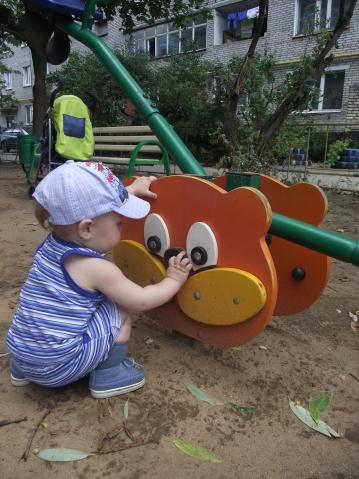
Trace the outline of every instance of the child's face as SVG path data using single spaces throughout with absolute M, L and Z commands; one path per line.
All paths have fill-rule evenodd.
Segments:
M 101 254 L 105 253 L 113 249 L 118 243 L 120 241 L 122 228 L 122 215 L 114 212 L 109 212 L 93 219 L 91 242 L 91 248 Z

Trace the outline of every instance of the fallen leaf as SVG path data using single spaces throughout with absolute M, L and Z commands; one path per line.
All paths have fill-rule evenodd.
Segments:
M 182 441 L 173 441 L 173 444 L 177 447 L 183 452 L 188 455 L 202 460 L 209 460 L 213 462 L 222 462 L 222 461 L 214 457 L 214 456 L 204 449 L 196 445 Z
M 31 264 L 20 264 L 17 266 L 24 268 L 32 268 L 33 265 Z
M 309 427 L 329 437 L 333 436 L 336 437 L 341 437 L 338 433 L 320 419 L 318 421 L 318 425 L 312 418 L 309 411 L 300 406 L 296 406 L 293 402 L 289 400 L 290 407 L 295 415 L 305 424 Z
M 337 279 L 343 282 L 350 282 L 350 279 L 347 277 L 340 277 Z
M 230 405 L 234 408 L 243 412 L 249 413 L 254 412 L 258 409 L 257 408 L 253 406 L 240 406 L 232 402 L 229 402 Z
M 340 233 L 344 233 L 344 229 L 337 229 L 336 231 Z
M 47 429 L 48 428 L 48 424 L 46 423 L 45 423 L 40 424 L 44 427 L 43 428 Z
M 126 421 L 128 419 L 129 407 L 129 401 L 128 398 L 124 406 L 124 415 Z
M 340 315 L 341 311 L 341 310 L 338 309 L 336 310 Z
M 312 398 L 309 403 L 309 410 L 312 417 L 317 424 L 320 416 L 322 414 L 326 411 L 329 406 L 331 400 L 333 396 L 333 392 L 331 391 L 324 391 L 324 392 L 317 395 Z
M 214 402 L 208 395 L 208 394 L 200 389 L 189 383 L 184 382 L 185 385 L 190 392 L 196 397 L 202 401 L 206 402 L 212 405 L 221 406 L 224 404 L 220 402 Z
M 267 347 L 263 346 L 264 345 L 259 345 L 259 349 L 263 350 L 267 350 Z
M 356 314 L 354 314 L 350 312 L 348 313 L 350 317 L 355 323 L 358 322 L 358 318 L 359 320 L 358 316 L 359 312 L 356 311 Z
M 55 448 L 53 449 L 48 449 L 40 451 L 37 456 L 44 460 L 49 461 L 58 461 L 62 462 L 79 460 L 95 454 L 89 454 L 79 451 L 71 449 L 61 448 Z
M 357 333 L 357 328 L 359 327 L 356 323 L 352 321 L 351 324 L 351 328 L 353 331 L 353 332 Z
M 236 351 L 241 349 L 241 346 L 237 346 L 230 348 L 231 350 Z

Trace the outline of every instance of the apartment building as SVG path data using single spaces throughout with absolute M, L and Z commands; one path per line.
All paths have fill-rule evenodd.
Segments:
M 258 0 L 207 0 L 206 5 L 213 11 L 213 19 L 207 21 L 199 16 L 196 20 L 189 20 L 186 31 L 174 27 L 171 22 L 159 21 L 153 26 L 137 24 L 133 36 L 136 47 L 151 52 L 154 56 L 161 58 L 174 52 L 181 52 L 183 35 L 196 40 L 198 49 L 203 52 L 205 58 L 226 63 L 235 54 L 243 54 L 247 52 L 256 25 L 258 14 Z M 266 18 L 257 47 L 257 51 L 272 53 L 276 59 L 278 72 L 291 71 L 305 47 L 310 48 L 308 40 L 303 34 L 308 21 L 316 22 L 319 29 L 326 25 L 332 28 L 337 18 L 340 0 L 268 0 Z M 303 113 L 306 122 L 329 123 L 354 123 L 359 121 L 359 6 L 356 7 L 350 24 L 339 40 L 339 45 L 333 52 L 335 59 L 322 76 L 320 83 L 322 97 L 314 110 Z M 30 49 L 25 45 L 14 49 L 14 56 L 3 60 L 8 69 L 4 76 L 8 91 L 14 91 L 17 101 L 1 109 L 0 126 L 5 127 L 13 123 L 32 124 L 32 95 L 33 73 Z M 94 24 L 94 32 L 98 35 L 112 48 L 121 48 L 130 40 L 120 32 L 121 22 L 120 17 L 111 22 L 101 21 Z M 72 48 L 84 53 L 89 50 L 73 39 Z

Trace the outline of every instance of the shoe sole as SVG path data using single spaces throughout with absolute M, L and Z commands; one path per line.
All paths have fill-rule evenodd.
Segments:
M 139 382 L 139 383 L 128 386 L 121 388 L 112 389 L 104 391 L 97 391 L 90 389 L 91 394 L 93 398 L 98 399 L 108 398 L 111 397 L 131 392 L 140 388 L 145 384 L 145 378 Z
M 11 375 L 11 384 L 16 387 L 22 387 L 27 385 L 31 383 L 31 381 L 25 378 L 21 379 L 18 379 Z

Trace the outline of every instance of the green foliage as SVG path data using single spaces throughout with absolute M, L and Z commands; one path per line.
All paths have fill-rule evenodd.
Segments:
M 327 135 L 325 131 L 320 131 L 313 129 L 310 135 L 309 149 L 309 153 L 310 159 L 314 162 L 324 162 L 326 139 Z M 336 141 L 336 133 L 333 131 L 328 131 L 328 143 L 332 143 Z
M 290 87 L 288 82 L 292 80 L 291 76 L 285 74 L 281 78 L 275 75 L 274 69 L 275 65 L 275 59 L 272 55 L 265 53 L 256 53 L 248 71 L 242 82 L 239 94 L 239 99 L 235 123 L 237 131 L 237 144 L 233 147 L 224 134 L 222 126 L 211 135 L 212 142 L 222 151 L 231 151 L 230 145 L 233 150 L 231 155 L 222 156 L 216 167 L 233 170 L 258 172 L 275 175 L 278 159 L 287 157 L 289 149 L 297 144 L 299 140 L 305 136 L 305 130 L 298 122 L 298 117 L 294 115 L 288 116 L 272 137 L 259 157 L 255 150 L 260 138 L 262 130 L 279 104 L 286 96 Z M 234 77 L 240 69 L 245 57 L 234 55 L 228 63 L 228 72 L 222 71 L 217 77 L 216 93 L 219 93 L 217 102 L 223 104 L 224 108 L 228 108 L 228 99 L 233 88 Z
M 68 60 L 62 67 L 48 75 L 46 81 L 50 91 L 59 86 L 62 94 L 73 94 L 80 97 L 90 106 L 92 102 L 85 93 L 86 90 L 94 94 L 98 100 L 99 109 L 94 119 L 96 126 L 117 126 L 126 123 L 124 112 L 124 108 L 126 99 L 122 91 L 116 84 L 110 75 L 94 54 L 81 55 L 77 52 L 73 52 L 70 56 Z M 136 81 L 141 84 L 145 91 L 150 91 L 155 81 L 154 75 L 150 66 L 151 58 L 146 54 L 142 52 L 129 53 L 122 51 L 114 52 L 124 66 L 129 70 Z M 136 122 L 136 118 L 132 121 Z
M 242 86 L 240 103 L 237 116 L 238 144 L 230 157 L 224 155 L 228 145 L 228 141 L 222 131 L 224 117 L 229 105 L 229 101 L 234 75 L 244 58 L 235 55 L 227 65 L 203 59 L 202 55 L 194 50 L 195 45 L 191 44 L 186 53 L 173 55 L 159 60 L 146 53 L 132 49 L 116 52 L 117 57 L 133 77 L 157 105 L 160 112 L 172 126 L 196 158 L 203 163 L 216 163 L 219 168 L 275 174 L 275 168 L 278 158 L 286 157 L 290 148 L 298 143 L 298 138 L 304 137 L 303 127 L 298 126 L 297 117 L 290 116 L 269 142 L 262 156 L 258 159 L 254 150 L 258 140 L 260 129 L 283 94 L 280 84 L 276 86 L 274 74 L 275 57 L 265 54 L 256 54 L 254 60 Z M 126 116 L 124 108 L 126 99 L 124 95 L 93 54 L 82 56 L 77 53 L 72 53 L 67 63 L 47 77 L 48 89 L 60 86 L 63 93 L 75 94 L 88 102 L 84 92 L 88 90 L 97 96 L 99 107 L 95 120 L 97 126 L 126 124 L 124 123 L 139 124 L 143 121 L 136 110 L 133 117 Z
M 344 150 L 342 149 L 348 148 L 352 141 L 352 139 L 348 138 L 344 138 L 346 139 L 340 139 L 331 144 L 329 144 L 326 158 L 325 163 L 321 164 L 321 166 L 334 166 L 336 162 L 340 159 L 340 153 Z
M 251 128 L 243 124 L 238 127 L 238 134 L 239 140 L 231 156 L 222 156 L 216 166 L 219 169 L 244 172 L 256 172 L 265 174 L 275 176 L 276 172 L 277 159 L 268 150 L 268 153 L 259 157 L 255 154 L 255 148 L 258 137 L 258 133 Z M 228 145 L 227 137 L 222 133 L 221 126 L 211 134 L 212 143 L 217 144 L 222 151 L 224 151 Z

